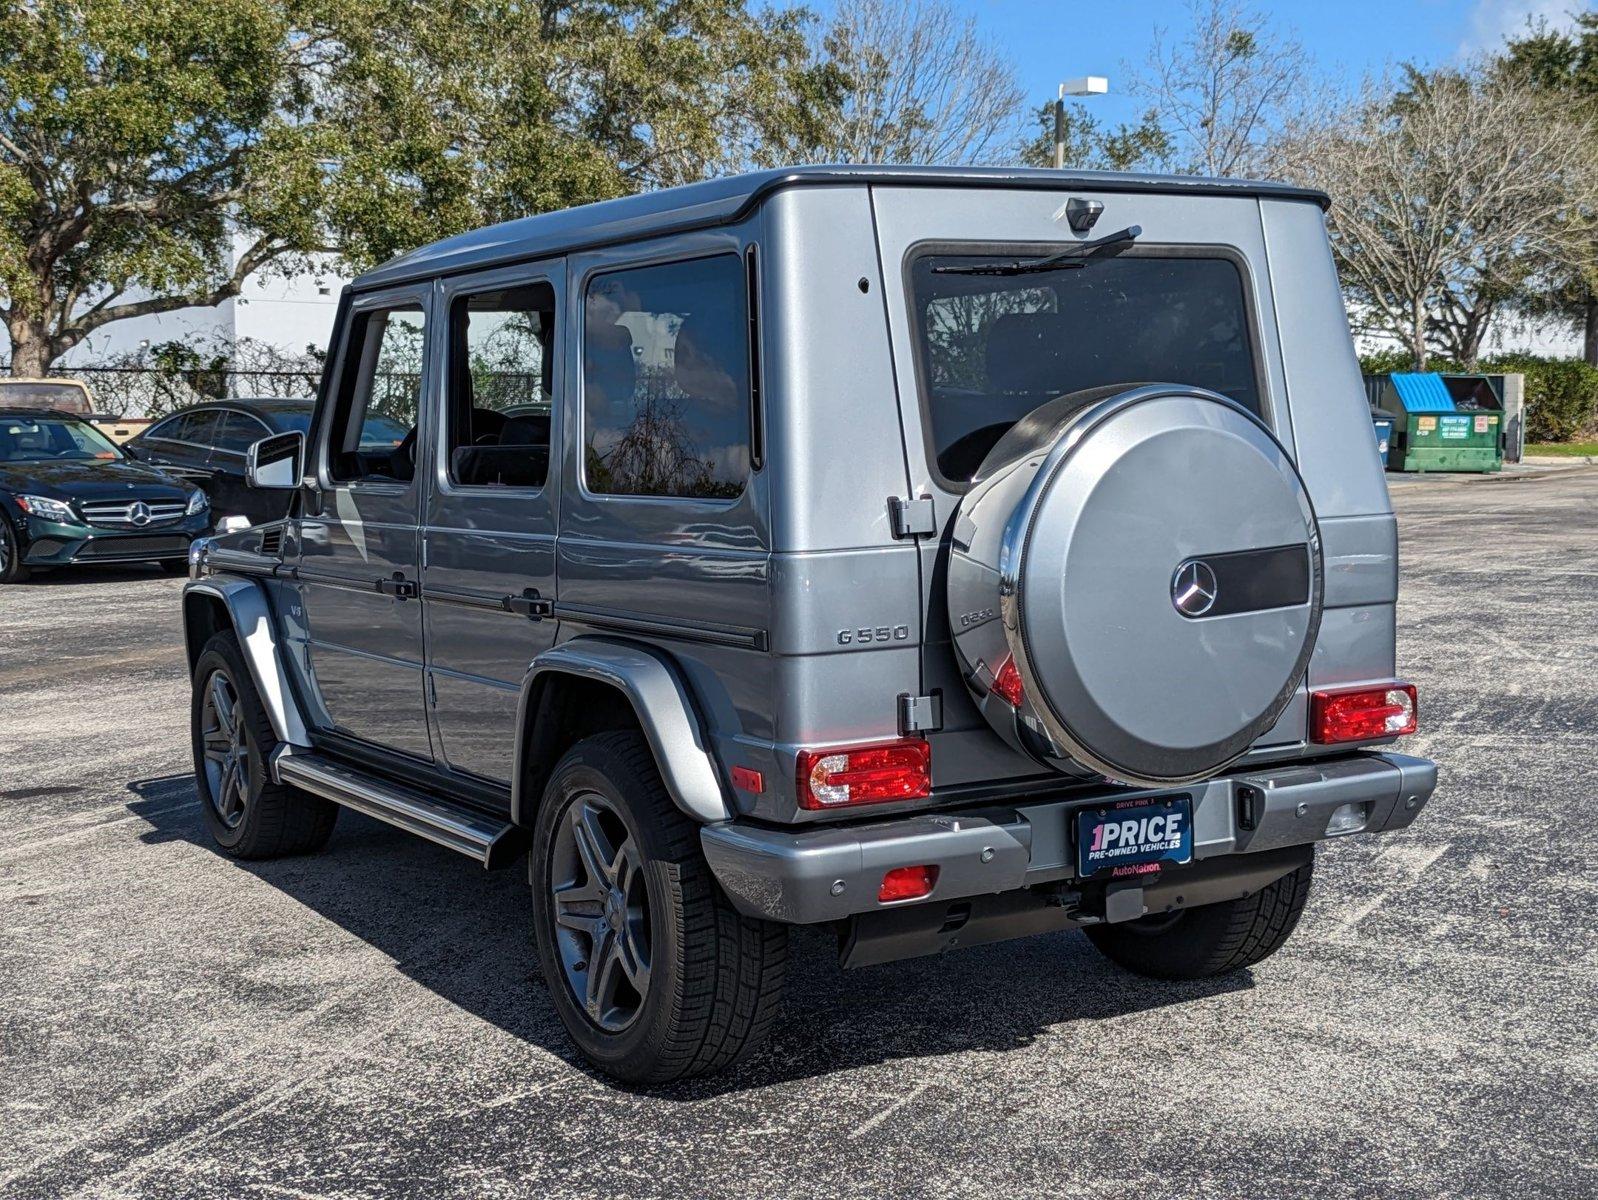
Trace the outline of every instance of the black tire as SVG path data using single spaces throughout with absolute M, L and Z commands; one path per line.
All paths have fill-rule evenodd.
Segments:
M 1086 933 L 1095 946 L 1115 963 L 1140 975 L 1166 980 L 1191 980 L 1225 975 L 1258 963 L 1280 948 L 1295 929 L 1308 898 L 1313 874 L 1313 859 L 1255 893 L 1243 898 L 1113 925 L 1087 926 Z
M 197 789 L 206 826 L 221 850 L 240 859 L 265 859 L 310 852 L 322 848 L 332 833 L 339 810 L 335 804 L 271 780 L 267 761 L 277 742 L 233 633 L 224 631 L 213 636 L 204 647 L 194 670 L 191 706 L 191 736 Z M 217 707 L 211 689 L 220 678 L 233 698 L 233 733 L 210 717 Z M 218 763 L 215 755 L 226 738 L 231 753 Z M 227 762 L 236 764 L 235 785 L 229 786 Z M 212 756 L 207 755 L 207 741 L 211 742 Z
M 23 552 L 20 541 L 3 511 L 0 511 L 0 585 L 20 583 L 28 579 L 30 572 L 28 567 L 22 562 Z
M 741 916 L 720 890 L 701 854 L 697 826 L 678 809 L 665 790 L 647 743 L 638 732 L 596 734 L 578 743 L 555 767 L 536 819 L 530 863 L 537 955 L 557 1011 L 580 1052 L 601 1072 L 631 1084 L 659 1084 L 723 1069 L 747 1056 L 766 1036 L 779 1013 L 788 953 L 787 927 Z M 592 879 L 576 854 L 576 818 L 592 817 L 602 842 L 587 842 L 590 851 L 609 845 L 612 864 L 638 863 Z M 557 908 L 566 922 L 586 918 L 598 934 L 557 923 Z M 633 988 L 627 960 L 645 976 L 641 992 Z M 583 899 L 590 890 L 606 894 L 610 900 Z M 600 958 L 599 973 L 589 974 L 587 961 Z M 598 995 L 592 1010 L 578 994 Z M 616 981 L 607 998 L 605 979 Z

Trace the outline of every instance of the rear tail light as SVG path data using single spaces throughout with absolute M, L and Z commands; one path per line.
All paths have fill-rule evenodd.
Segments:
M 1021 707 L 1024 697 L 1024 689 L 1021 677 L 1013 656 L 1007 656 L 995 675 L 992 691 L 997 694 L 1012 707 L 1017 708 Z
M 885 873 L 879 891 L 878 901 L 884 903 L 923 898 L 931 893 L 939 875 L 939 867 L 935 865 L 919 865 L 891 869 Z
M 909 740 L 848 749 L 803 751 L 797 757 L 798 798 L 801 808 L 815 810 L 926 797 L 930 794 L 930 745 L 925 741 Z
M 1412 685 L 1396 682 L 1379 686 L 1312 692 L 1310 711 L 1310 740 L 1315 743 L 1330 744 L 1370 740 L 1412 733 L 1417 729 L 1418 706 L 1416 688 Z

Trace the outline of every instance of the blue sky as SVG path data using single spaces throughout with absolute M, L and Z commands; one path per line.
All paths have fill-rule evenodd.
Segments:
M 1291 31 L 1311 51 L 1322 75 L 1354 78 L 1409 59 L 1429 66 L 1452 62 L 1502 42 L 1504 33 L 1520 29 L 1529 14 L 1564 24 L 1568 12 L 1589 6 L 1591 0 L 1413 0 L 1254 0 L 1253 7 L 1271 13 L 1274 23 Z M 1146 58 L 1154 25 L 1165 26 L 1175 37 L 1185 26 L 1188 11 L 1182 0 L 950 0 L 975 16 L 983 30 L 1014 60 L 1024 86 L 1041 101 L 1051 99 L 1061 78 L 1090 74 L 1109 76 L 1112 95 L 1089 101 L 1096 116 L 1112 124 L 1135 116 L 1137 105 L 1116 88 L 1128 65 L 1140 65 Z M 812 8 L 830 10 L 829 0 L 812 1 Z

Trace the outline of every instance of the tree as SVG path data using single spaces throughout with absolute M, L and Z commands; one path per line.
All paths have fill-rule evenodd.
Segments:
M 1065 105 L 1064 141 L 1065 145 L 1064 165 L 1068 167 L 1122 171 L 1150 169 L 1167 158 L 1171 151 L 1170 139 L 1159 125 L 1157 114 L 1150 110 L 1137 125 L 1126 123 L 1108 129 L 1087 111 L 1087 107 L 1079 102 Z M 1036 135 L 1021 146 L 1020 159 L 1026 166 L 1052 167 L 1055 141 L 1054 102 L 1050 101 L 1035 109 Z
M 836 72 L 841 89 L 839 111 L 810 155 L 814 159 L 868 163 L 982 164 L 1011 158 L 1024 118 L 1024 96 L 1010 62 L 981 36 L 974 19 L 963 17 L 942 0 L 845 0 L 812 44 L 813 55 Z
M 254 272 L 308 270 L 318 252 L 335 251 L 355 269 L 464 228 L 785 159 L 814 144 L 840 93 L 836 70 L 810 60 L 802 12 L 750 12 L 743 0 L 13 0 L 0 13 L 0 313 L 10 337 L 13 373 L 41 373 L 94 330 L 116 320 L 224 301 Z
M 1145 101 L 1166 135 L 1166 166 L 1180 173 L 1214 176 L 1266 175 L 1272 136 L 1304 92 L 1310 64 L 1304 48 L 1291 39 L 1272 32 L 1267 17 L 1232 0 L 1192 0 L 1188 5 L 1192 26 L 1186 37 L 1173 43 L 1167 31 L 1157 27 L 1147 65 L 1132 77 L 1129 92 Z
M 23 0 L 0 11 L 0 312 L 10 336 L 13 374 L 39 374 L 93 330 L 116 320 L 220 301 L 238 293 L 247 275 L 321 242 L 316 221 L 322 130 L 292 120 L 326 48 L 312 37 L 291 38 L 284 7 L 264 0 L 221 0 L 199 5 L 178 0 Z
M 1588 132 L 1587 153 L 1598 156 L 1598 13 L 1577 14 L 1574 29 L 1566 34 L 1541 25 L 1509 43 L 1495 69 L 1504 78 L 1544 94 L 1584 115 Z M 1580 254 L 1541 263 L 1516 301 L 1528 315 L 1554 318 L 1574 324 L 1583 334 L 1583 357 L 1589 365 L 1598 366 L 1598 211 L 1591 205 L 1573 204 L 1563 216 Z
M 1569 227 L 1561 218 L 1574 198 L 1593 195 L 1593 171 L 1583 147 L 1584 131 L 1569 113 L 1474 66 L 1424 75 L 1410 68 L 1403 91 L 1374 90 L 1345 109 L 1304 124 L 1279 141 L 1279 154 L 1290 176 L 1330 193 L 1332 242 L 1351 305 L 1371 327 L 1399 338 L 1422 370 L 1432 347 L 1465 364 L 1475 364 L 1491 321 L 1536 263 L 1573 253 Z

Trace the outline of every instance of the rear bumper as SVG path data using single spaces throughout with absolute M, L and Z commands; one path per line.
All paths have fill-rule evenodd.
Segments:
M 1161 791 L 1110 789 L 974 810 L 897 817 L 879 822 L 827 828 L 781 829 L 733 822 L 703 827 L 701 838 L 707 861 L 724 890 L 744 915 L 788 923 L 811 924 L 962 898 L 1006 893 L 1045 884 L 1068 884 L 1076 878 L 1071 815 L 1079 808 Z M 1399 753 L 1354 753 L 1345 758 L 1237 772 L 1180 790 L 1193 796 L 1195 859 L 1207 875 L 1226 875 L 1226 864 L 1209 861 L 1234 856 L 1238 875 L 1254 875 L 1247 857 L 1325 840 L 1329 818 L 1344 805 L 1362 805 L 1365 823 L 1353 832 L 1385 832 L 1409 825 L 1431 797 L 1437 780 L 1435 763 Z M 915 902 L 879 903 L 876 895 L 885 871 L 924 863 L 940 867 L 932 894 Z

